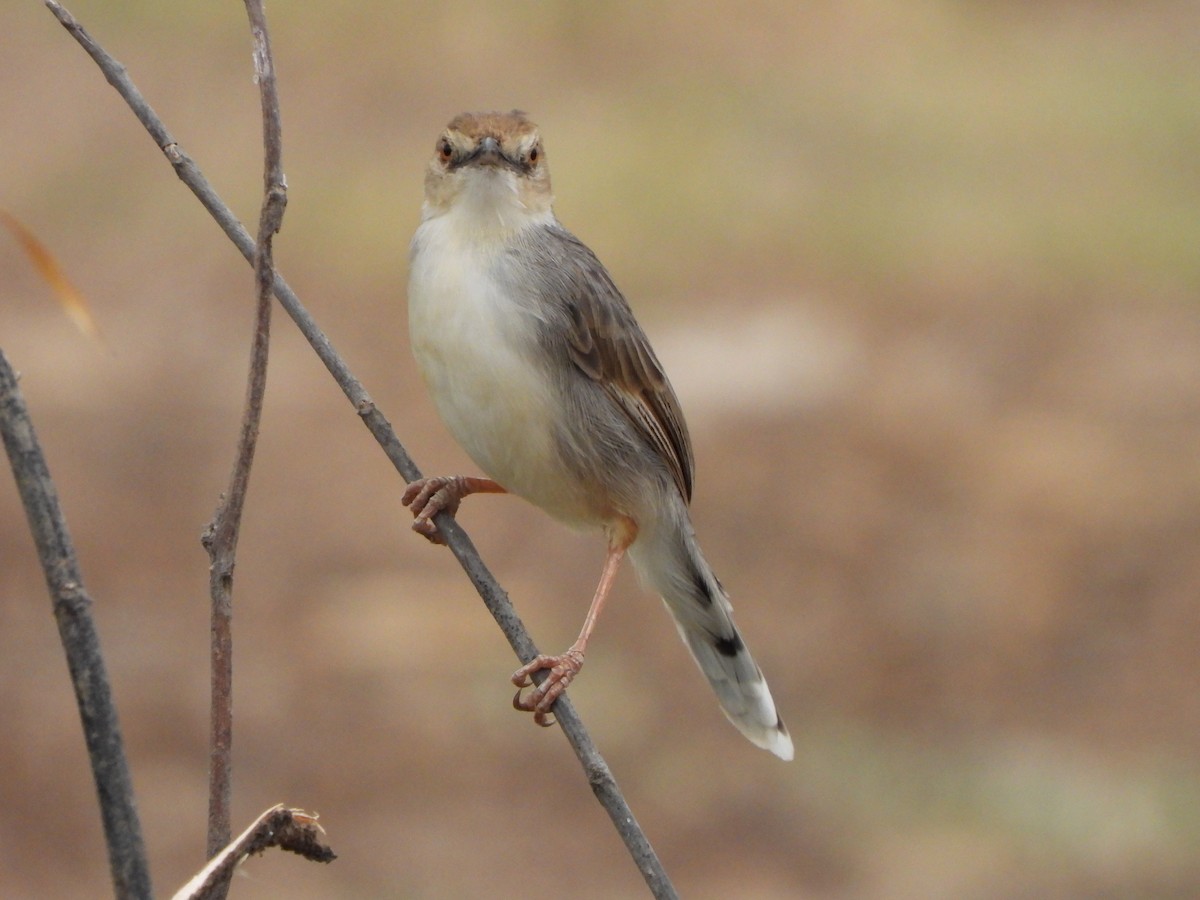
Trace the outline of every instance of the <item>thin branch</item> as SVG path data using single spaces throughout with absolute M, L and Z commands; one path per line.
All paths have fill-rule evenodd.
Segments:
M 97 63 L 107 79 L 121 95 L 172 164 L 178 177 L 189 187 L 248 261 L 253 259 L 255 242 L 223 203 L 194 162 L 186 156 L 126 74 L 124 68 L 99 46 L 57 2 L 45 0 L 47 6 Z M 604 808 L 655 898 L 678 897 L 666 872 L 624 798 L 614 778 L 566 694 L 557 700 L 553 713 L 579 759 L 594 793 Z M 410 483 L 422 474 L 397 437 L 388 419 L 382 414 L 287 283 L 277 273 L 272 290 L 330 372 L 400 475 Z M 451 549 L 520 660 L 527 663 L 538 653 L 507 595 L 482 560 L 465 531 L 452 518 L 441 512 L 435 520 Z
M 272 288 L 275 275 L 272 251 L 273 236 L 278 232 L 286 205 L 286 189 L 282 168 L 281 120 L 268 30 L 260 0 L 245 0 L 254 44 L 253 57 L 256 82 L 259 86 L 262 110 L 264 153 L 264 194 L 259 223 L 257 249 L 253 259 L 256 290 L 256 314 L 244 412 L 230 484 L 202 541 L 210 556 L 211 640 L 211 726 L 209 808 L 207 835 L 208 857 L 213 857 L 229 842 L 231 829 L 232 769 L 232 585 L 240 526 L 258 435 L 265 392 L 268 362 Z M 228 888 L 228 880 L 213 887 L 212 897 L 223 898 Z
M 98 795 L 115 895 L 119 898 L 151 898 L 152 891 L 143 840 L 117 716 L 91 612 L 92 601 L 84 588 L 75 553 L 58 500 L 57 494 L 15 375 L 4 355 L 0 350 L 0 429 L 48 586 L 75 693 Z
M 219 900 L 225 896 L 231 876 L 238 865 L 250 855 L 263 853 L 268 848 L 275 847 L 295 853 L 313 861 L 330 862 L 337 856 L 320 838 L 325 833 L 318 823 L 316 816 L 297 809 L 290 809 L 280 804 L 265 811 L 236 839 L 213 855 L 205 867 L 175 894 L 172 900 Z

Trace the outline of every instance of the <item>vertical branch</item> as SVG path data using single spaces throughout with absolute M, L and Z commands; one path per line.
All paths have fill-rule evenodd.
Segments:
M 152 894 L 148 866 L 120 729 L 94 623 L 90 614 L 91 601 L 82 584 L 82 578 L 53 483 L 16 378 L 4 354 L 0 350 L 0 430 L 45 575 L 76 696 L 101 811 L 115 895 L 119 898 L 150 898 Z
M 202 540 L 210 557 L 211 637 L 211 724 L 209 813 L 207 839 L 208 856 L 212 857 L 231 839 L 232 699 L 232 584 L 241 519 L 257 440 L 266 383 L 272 291 L 275 277 L 271 243 L 281 224 L 286 202 L 286 188 L 281 161 L 281 123 L 270 42 L 261 0 L 245 0 L 252 33 L 255 79 L 259 87 L 262 108 L 264 144 L 264 194 L 254 258 L 256 310 L 246 402 L 230 484 Z

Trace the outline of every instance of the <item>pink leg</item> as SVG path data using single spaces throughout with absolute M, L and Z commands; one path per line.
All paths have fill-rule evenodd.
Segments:
M 636 537 L 637 529 L 632 520 L 622 518 L 610 534 L 609 549 L 598 585 L 578 638 L 568 650 L 557 656 L 540 655 L 516 671 L 511 679 L 519 689 L 513 700 L 514 709 L 533 712 L 535 723 L 544 727 L 550 726 L 554 722 L 547 718 L 555 702 L 582 668 L 587 643 L 605 603 L 625 552 Z M 523 698 L 520 690 L 533 685 L 532 674 L 541 670 L 548 670 L 548 675 Z
M 437 476 L 416 480 L 408 485 L 402 497 L 402 505 L 410 506 L 414 517 L 412 528 L 434 543 L 445 544 L 433 520 L 437 512 L 446 511 L 451 515 L 455 514 L 462 499 L 471 493 L 506 493 L 505 489 L 492 479 L 464 476 Z

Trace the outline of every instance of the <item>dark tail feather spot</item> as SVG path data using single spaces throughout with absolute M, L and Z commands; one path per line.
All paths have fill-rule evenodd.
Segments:
M 744 646 L 743 642 L 739 635 L 736 631 L 731 637 L 725 638 L 716 638 L 714 642 L 714 646 L 717 651 L 724 656 L 729 657 L 733 657 L 743 650 Z
M 713 601 L 709 583 L 700 571 L 694 571 L 693 576 L 696 594 L 706 606 L 711 606 Z

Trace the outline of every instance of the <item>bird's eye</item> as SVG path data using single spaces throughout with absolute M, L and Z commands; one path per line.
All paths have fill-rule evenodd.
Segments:
M 529 151 L 528 158 L 530 164 L 536 164 L 540 157 L 540 148 L 536 145 Z
M 440 159 L 444 162 L 449 162 L 453 156 L 453 148 L 449 141 L 444 139 L 438 144 L 438 152 Z

